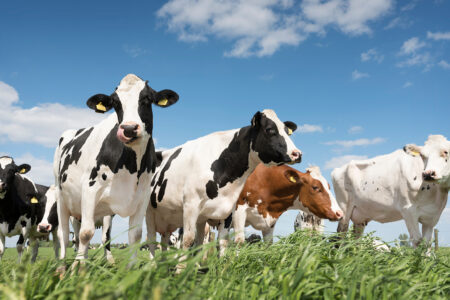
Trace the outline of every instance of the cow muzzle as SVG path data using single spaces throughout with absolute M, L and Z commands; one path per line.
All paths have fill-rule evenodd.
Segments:
M 37 231 L 41 233 L 49 233 L 51 230 L 52 229 L 52 225 L 50 224 L 40 223 L 38 226 Z
M 128 144 L 138 139 L 141 133 L 140 127 L 137 123 L 131 122 L 121 123 L 117 132 L 117 138 L 122 142 L 126 144 Z
M 423 179 L 427 181 L 432 181 L 440 179 L 437 175 L 435 171 L 431 170 L 427 170 L 422 173 Z
M 301 151 L 296 149 L 297 150 L 292 151 L 289 157 L 292 160 L 288 163 L 291 164 L 300 163 L 302 159 L 302 153 Z

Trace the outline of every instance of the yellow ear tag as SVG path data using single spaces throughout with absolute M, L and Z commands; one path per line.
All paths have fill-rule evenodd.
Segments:
M 420 153 L 415 151 L 411 151 L 411 154 L 414 156 L 419 156 L 420 154 Z
M 292 135 L 293 132 L 292 129 L 288 128 L 288 134 L 289 136 Z
M 101 103 L 103 102 L 99 102 L 96 106 L 96 108 L 99 112 L 100 111 L 106 112 L 106 107 Z
M 291 182 L 296 183 L 296 179 L 292 176 L 290 176 L 289 179 Z
M 39 202 L 38 201 L 36 197 L 32 197 L 31 199 L 31 203 L 35 204 Z
M 24 174 L 26 171 L 26 169 L 24 168 L 22 168 L 19 173 L 22 174 Z
M 159 101 L 158 100 L 158 105 L 162 106 L 166 106 L 168 102 L 168 100 L 167 99 L 163 99 Z

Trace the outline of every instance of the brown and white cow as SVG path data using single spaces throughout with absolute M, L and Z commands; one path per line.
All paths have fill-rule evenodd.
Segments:
M 227 234 L 232 224 L 235 231 L 235 242 L 240 243 L 245 242 L 244 227 L 251 225 L 257 230 L 261 230 L 265 241 L 272 242 L 274 227 L 279 217 L 288 210 L 297 209 L 312 213 L 319 217 L 335 221 L 339 220 L 343 214 L 330 190 L 330 187 L 325 178 L 322 176 L 318 167 L 311 167 L 304 173 L 286 165 L 269 167 L 260 164 L 248 178 L 244 187 L 240 194 L 235 211 L 224 221 L 219 224 L 219 239 L 221 242 L 221 250 L 226 246 L 226 241 L 223 237 Z

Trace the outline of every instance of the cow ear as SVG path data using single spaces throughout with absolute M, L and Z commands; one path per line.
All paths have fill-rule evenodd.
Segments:
M 251 123 L 252 127 L 256 127 L 260 125 L 262 113 L 259 110 L 253 117 Z
M 295 130 L 297 129 L 297 125 L 293 122 L 289 121 L 285 121 L 284 123 L 287 128 L 287 131 L 288 135 L 292 135 Z
M 112 100 L 110 96 L 103 94 L 96 94 L 88 99 L 86 105 L 90 108 L 94 110 L 95 112 L 100 113 L 104 113 L 108 111 L 113 107 L 112 104 Z
M 298 173 L 293 170 L 286 170 L 284 173 L 285 178 L 290 182 L 295 184 L 299 182 L 300 178 L 298 174 Z
M 179 97 L 177 93 L 171 90 L 166 89 L 156 93 L 153 102 L 156 105 L 160 107 L 167 107 L 172 105 L 178 101 Z
M 23 164 L 17 167 L 17 172 L 20 174 L 24 174 L 28 173 L 31 169 L 31 166 L 28 164 Z
M 416 156 L 420 156 L 422 148 L 421 146 L 418 146 L 414 144 L 408 144 L 403 147 L 404 152 L 405 152 L 410 155 L 416 157 Z

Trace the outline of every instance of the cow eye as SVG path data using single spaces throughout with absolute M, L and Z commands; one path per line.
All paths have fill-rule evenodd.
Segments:
M 448 156 L 448 151 L 444 151 L 444 155 L 447 156 Z
M 273 128 L 267 128 L 266 131 L 267 134 L 270 135 L 275 135 L 276 133 L 275 129 Z
M 319 187 L 318 186 L 314 186 L 312 187 L 314 191 L 319 191 Z

